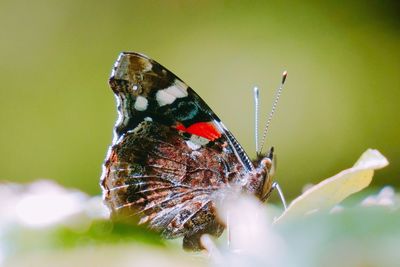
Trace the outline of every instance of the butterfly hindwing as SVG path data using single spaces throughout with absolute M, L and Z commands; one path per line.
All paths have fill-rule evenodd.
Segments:
M 203 230 L 209 231 L 208 226 L 218 225 L 214 216 L 205 217 L 203 213 L 211 213 L 214 208 L 214 194 L 226 184 L 228 179 L 225 172 L 226 164 L 235 157 L 233 153 L 223 153 L 215 147 L 202 147 L 195 151 L 188 147 L 187 142 L 177 130 L 157 123 L 144 121 L 133 130 L 126 133 L 112 148 L 109 156 L 105 164 L 103 186 L 106 190 L 106 201 L 115 214 L 140 215 L 142 223 L 148 222 L 152 228 L 162 231 L 166 237 L 189 236 Z

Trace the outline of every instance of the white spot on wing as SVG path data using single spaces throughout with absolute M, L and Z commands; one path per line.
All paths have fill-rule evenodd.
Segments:
M 161 106 L 162 106 L 170 104 L 174 102 L 176 98 L 176 97 L 168 93 L 164 90 L 159 90 L 156 94 L 156 99 L 160 107 Z
M 182 98 L 188 96 L 187 89 L 187 85 L 182 82 L 181 81 L 176 79 L 173 84 L 167 88 L 158 91 L 156 95 L 156 99 L 160 107 L 161 106 L 172 104 L 176 99 L 177 98 Z
M 191 135 L 190 141 L 195 144 L 198 145 L 203 146 L 201 145 L 206 145 L 209 141 L 209 140 L 203 137 L 202 137 L 195 135 Z
M 147 109 L 148 104 L 148 100 L 144 97 L 142 96 L 138 96 L 136 99 L 134 106 L 135 109 L 139 111 L 143 111 Z
M 191 142 L 193 141 L 188 140 L 187 142 L 186 140 L 186 143 L 188 146 L 189 147 L 193 150 L 198 150 L 201 146 L 201 145 Z
M 167 93 L 172 95 L 178 98 L 186 97 L 188 94 L 186 90 L 176 85 L 172 85 L 166 89 L 164 89 Z

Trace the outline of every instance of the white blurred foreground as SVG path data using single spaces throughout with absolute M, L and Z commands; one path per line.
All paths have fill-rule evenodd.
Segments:
M 66 189 L 51 181 L 45 180 L 41 180 L 28 185 L 8 184 L 0 184 L 0 200 L 2 204 L 0 207 L 0 230 L 10 224 L 19 224 L 28 227 L 37 228 L 48 227 L 55 224 L 64 223 L 68 224 L 73 222 L 74 216 L 79 218 L 83 214 L 92 219 L 108 217 L 108 210 L 101 204 L 101 197 L 90 197 L 84 193 L 79 191 Z
M 129 242 L 118 242 L 122 237 L 136 232 L 121 231 L 119 235 L 104 228 L 90 228 L 98 222 L 108 222 L 109 213 L 99 196 L 91 197 L 79 191 L 66 189 L 50 181 L 39 181 L 28 185 L 0 184 L 0 266 L 175 266 L 230 266 L 237 267 L 252 266 L 295 267 L 374 266 L 397 266 L 400 261 L 400 203 L 399 196 L 392 187 L 385 187 L 378 193 L 364 198 L 351 204 L 342 204 L 342 200 L 368 186 L 375 170 L 384 167 L 388 162 L 377 150 L 367 150 L 354 166 L 310 188 L 294 201 L 283 214 L 271 204 L 264 205 L 251 196 L 233 193 L 228 195 L 218 206 L 218 215 L 228 229 L 222 238 L 216 240 L 204 234 L 201 241 L 208 252 L 201 254 L 185 253 L 171 241 L 165 248 L 148 243 L 140 243 L 138 235 L 133 235 Z M 60 246 L 60 242 L 74 244 L 66 247 Z M 114 244 L 108 240 L 117 240 Z M 56 233 L 60 229 L 63 234 Z M 99 236 L 103 239 L 98 243 Z M 70 229 L 66 232 L 61 229 Z
M 309 267 L 316 266 L 377 266 L 397 266 L 400 261 L 398 250 L 400 246 L 400 198 L 391 187 L 385 187 L 376 195 L 371 195 L 353 208 L 333 207 L 331 211 L 321 213 L 309 214 L 304 217 L 287 221 L 276 221 L 271 214 L 276 214 L 276 210 L 262 206 L 255 198 L 248 196 L 242 196 L 237 198 L 221 207 L 221 217 L 229 227 L 229 232 L 225 242 L 217 242 L 205 234 L 202 238 L 202 243 L 206 247 L 213 266 L 231 266 L 235 267 L 256 266 L 271 266 L 275 267 L 300 266 Z

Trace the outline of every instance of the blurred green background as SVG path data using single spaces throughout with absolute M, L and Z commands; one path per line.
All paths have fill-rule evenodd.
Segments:
M 1 181 L 27 182 L 42 178 L 51 179 L 69 187 L 75 187 L 92 194 L 100 194 L 98 182 L 101 172 L 101 165 L 112 138 L 112 128 L 116 118 L 114 98 L 107 82 L 113 64 L 120 52 L 130 50 L 144 53 L 158 61 L 179 76 L 200 94 L 236 136 L 250 155 L 254 155 L 252 86 L 261 86 L 261 115 L 269 112 L 275 89 L 285 68 L 289 73 L 287 84 L 269 133 L 267 146 L 274 145 L 278 154 L 277 178 L 288 198 L 298 195 L 304 184 L 322 180 L 353 164 L 362 152 L 368 148 L 378 148 L 391 162 L 390 166 L 378 173 L 373 185 L 393 184 L 400 185 L 400 125 L 399 121 L 400 79 L 400 4 L 397 0 L 337 1 L 61 1 L 40 0 L 36 1 L 0 0 L 0 47 L 0 147 Z

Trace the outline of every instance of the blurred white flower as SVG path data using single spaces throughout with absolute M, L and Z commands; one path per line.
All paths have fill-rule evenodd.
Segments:
M 68 223 L 74 223 L 73 216 L 83 214 L 90 218 L 103 218 L 108 215 L 107 210 L 102 204 L 101 197 L 90 197 L 85 193 L 75 190 L 66 189 L 51 181 L 45 180 L 41 180 L 28 185 L 6 184 L 0 184 L 0 200 L 2 204 L 0 207 L 0 231 L 6 227 L 15 224 L 33 228 L 40 228 L 62 223 L 68 225 Z
M 236 267 L 243 266 L 284 266 L 283 262 L 286 251 L 284 240 L 279 236 L 275 232 L 272 225 L 272 216 L 268 216 L 267 210 L 263 204 L 253 196 L 232 194 L 230 198 L 225 200 L 219 205 L 218 210 L 219 215 L 224 224 L 227 225 L 228 237 L 229 241 L 224 245 L 218 247 L 213 244 L 211 239 L 206 236 L 202 238 L 203 245 L 207 248 L 215 266 L 232 266 Z
M 32 184 L 28 189 L 26 193 L 22 195 L 15 208 L 17 222 L 29 227 L 45 227 L 56 223 L 61 222 L 71 215 L 81 212 L 83 207 L 82 205 L 88 198 L 88 196 L 79 192 L 68 191 L 50 182 L 41 182 L 38 184 Z
M 365 207 L 372 206 L 383 206 L 395 208 L 398 207 L 399 201 L 398 197 L 395 192 L 394 188 L 390 186 L 384 186 L 386 187 L 382 188 L 378 194 L 369 196 L 362 201 L 361 205 Z

